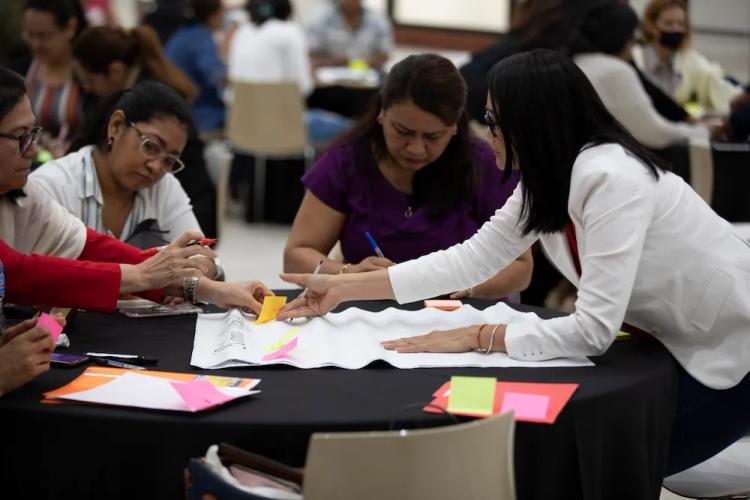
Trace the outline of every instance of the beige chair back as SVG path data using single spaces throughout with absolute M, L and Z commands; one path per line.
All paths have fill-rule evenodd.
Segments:
M 305 500 L 380 500 L 387 499 L 410 500 L 515 500 L 513 457 L 514 422 L 512 412 L 494 417 L 446 427 L 408 431 L 343 433 L 317 433 L 312 436 L 307 457 L 303 490 Z
M 307 138 L 304 117 L 304 103 L 297 84 L 292 82 L 268 82 L 260 83 L 238 82 L 231 85 L 233 98 L 229 108 L 226 129 L 226 136 L 233 147 L 243 152 L 268 157 L 281 157 L 304 156 L 307 146 Z

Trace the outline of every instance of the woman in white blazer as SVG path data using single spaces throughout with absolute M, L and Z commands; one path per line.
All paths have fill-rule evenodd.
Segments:
M 406 352 L 502 351 L 517 359 L 533 361 L 571 355 L 600 355 L 612 344 L 623 321 L 648 332 L 664 344 L 682 366 L 680 404 L 670 453 L 669 474 L 683 470 L 708 458 L 750 431 L 750 262 L 750 248 L 681 178 L 667 171 L 609 114 L 584 74 L 564 54 L 541 49 L 507 58 L 491 71 L 487 113 L 498 166 L 506 171 L 520 168 L 521 182 L 504 206 L 472 238 L 449 249 L 379 271 L 354 275 L 281 275 L 286 280 L 309 288 L 307 295 L 288 304 L 278 319 L 324 314 L 344 300 L 394 298 L 403 304 L 479 284 L 506 266 L 538 240 L 555 266 L 579 289 L 575 312 L 565 317 L 507 325 L 477 325 L 384 343 L 385 348 Z

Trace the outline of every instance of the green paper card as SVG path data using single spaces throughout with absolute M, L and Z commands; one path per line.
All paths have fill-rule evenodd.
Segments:
M 447 410 L 450 412 L 455 412 L 472 413 L 480 415 L 490 415 L 493 413 L 496 388 L 496 379 L 491 377 L 475 377 L 451 376 L 450 391 Z

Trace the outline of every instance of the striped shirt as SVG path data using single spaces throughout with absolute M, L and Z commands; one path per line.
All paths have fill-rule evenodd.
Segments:
M 104 225 L 102 217 L 104 201 L 93 158 L 93 146 L 88 146 L 60 158 L 46 163 L 33 172 L 28 182 L 37 184 L 88 227 L 102 233 L 112 234 Z M 201 231 L 200 226 L 193 212 L 190 200 L 178 180 L 172 174 L 168 174 L 159 181 L 150 187 L 136 191 L 132 207 L 119 238 L 122 242 L 129 240 L 140 223 L 148 219 L 156 220 L 160 229 L 166 232 L 160 237 L 169 242 L 184 231 Z
M 71 137 L 82 122 L 82 99 L 80 86 L 73 78 L 64 84 L 57 86 L 48 86 L 43 84 L 38 76 L 38 62 L 33 62 L 26 76 L 26 80 L 28 88 L 27 92 L 38 124 L 57 138 L 62 131 L 65 139 Z

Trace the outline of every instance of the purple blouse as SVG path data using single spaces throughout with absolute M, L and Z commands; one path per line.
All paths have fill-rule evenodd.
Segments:
M 478 174 L 477 190 L 474 197 L 443 218 L 433 219 L 425 206 L 411 210 L 412 196 L 398 191 L 380 172 L 367 140 L 365 138 L 331 148 L 302 178 L 303 184 L 326 205 L 347 216 L 340 235 L 341 247 L 345 262 L 358 263 L 366 257 L 375 255 L 364 234 L 368 229 L 387 258 L 397 263 L 407 261 L 439 250 L 446 249 L 471 237 L 506 201 L 517 184 L 519 176 L 515 171 L 506 183 L 502 183 L 502 172 L 497 168 L 493 151 L 486 143 L 477 140 L 473 143 L 475 164 Z

